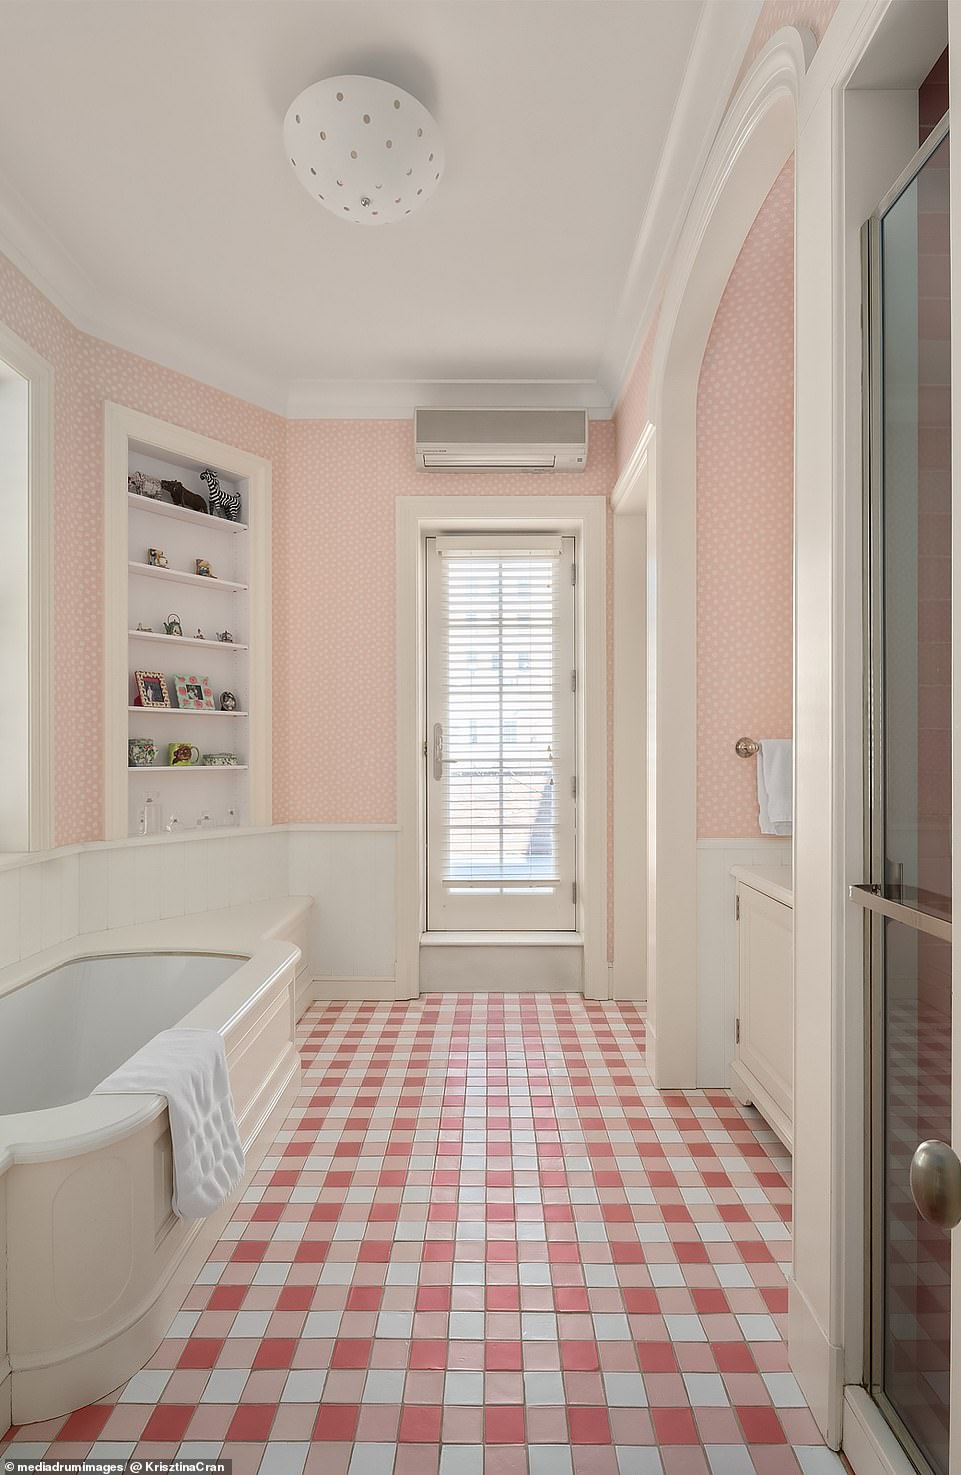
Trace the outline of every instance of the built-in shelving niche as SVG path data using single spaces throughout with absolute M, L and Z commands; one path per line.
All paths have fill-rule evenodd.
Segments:
M 269 539 L 270 464 L 262 459 L 116 405 L 107 406 L 106 505 L 108 563 L 106 637 L 106 799 L 108 839 L 171 829 L 175 832 L 270 824 Z M 208 503 L 208 491 L 199 474 L 208 466 L 216 472 L 224 489 L 241 496 L 239 521 L 173 503 L 168 492 L 155 499 L 129 489 L 128 476 L 138 472 L 163 481 L 176 481 Z M 216 704 L 212 711 L 180 708 L 177 697 L 177 676 L 207 678 Z M 136 671 L 162 673 L 172 704 L 170 708 L 139 705 Z M 188 745 L 193 755 L 232 754 L 234 764 L 172 766 L 168 756 L 170 744 Z M 129 764 L 130 738 L 148 738 L 157 746 L 156 760 L 146 768 Z M 222 712 L 220 698 L 229 690 L 236 699 L 236 711 Z M 197 573 L 197 559 L 207 560 L 212 576 Z M 175 619 L 184 634 L 172 636 L 167 629 Z

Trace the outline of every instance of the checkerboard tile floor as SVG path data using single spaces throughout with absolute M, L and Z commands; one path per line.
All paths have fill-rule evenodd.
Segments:
M 21 1455 L 163 1458 L 173 1454 L 233 1457 L 235 1475 L 633 1475 L 841 1475 L 842 1465 L 824 1446 L 788 1365 L 784 1338 L 791 1211 L 788 1155 L 758 1116 L 722 1092 L 658 1092 L 644 1069 L 644 1017 L 630 1004 L 595 1004 L 570 996 L 433 995 L 409 1003 L 316 1005 L 300 1023 L 303 1085 L 294 1108 L 154 1357 L 121 1390 L 65 1418 L 15 1429 L 5 1437 Z

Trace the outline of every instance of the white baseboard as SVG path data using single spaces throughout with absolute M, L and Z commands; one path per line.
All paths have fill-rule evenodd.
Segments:
M 8 1358 L 4 1356 L 0 1361 L 0 1438 L 12 1424 L 12 1377 Z
M 647 987 L 646 972 L 643 967 L 639 967 L 630 961 L 619 965 L 616 958 L 609 966 L 609 997 L 613 1000 L 634 1002 L 640 1004 L 647 1003 Z
M 857 1475 L 915 1475 L 914 1467 L 878 1408 L 864 1388 L 849 1384 L 844 1390 L 842 1451 Z
M 309 983 L 310 997 L 316 1002 L 327 1002 L 336 1000 L 357 1001 L 394 1001 L 404 997 L 393 977 L 366 978 L 348 977 L 316 977 Z
M 539 992 L 580 994 L 584 988 L 584 956 L 582 947 L 543 945 L 473 945 L 467 946 L 434 944 L 420 949 L 420 993 L 504 993 Z M 606 968 L 603 985 L 606 990 Z
M 826 1444 L 835 1451 L 840 1447 L 843 1387 L 843 1349 L 830 1343 L 808 1302 L 792 1276 L 788 1278 L 789 1297 L 788 1312 L 788 1338 L 790 1365 Z

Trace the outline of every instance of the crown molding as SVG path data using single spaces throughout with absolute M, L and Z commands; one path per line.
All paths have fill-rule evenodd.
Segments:
M 612 329 L 594 379 L 285 380 L 262 372 L 207 343 L 171 329 L 160 317 L 116 301 L 96 282 L 14 188 L 0 178 L 0 249 L 78 330 L 273 413 L 293 418 L 407 418 L 417 405 L 461 404 L 586 408 L 593 418 L 610 418 L 657 305 L 658 294 L 706 159 L 717 133 L 763 1 L 747 0 L 721 5 L 705 0 L 651 193 L 637 237 Z
M 675 107 L 610 334 L 601 357 L 599 376 L 613 405 L 618 403 L 658 306 L 661 288 L 708 158 L 727 108 L 762 7 L 762 0 L 743 0 L 738 6 L 706 2 L 703 7 Z
M 409 419 L 417 407 L 460 407 L 466 404 L 474 408 L 585 408 L 593 420 L 611 419 L 612 404 L 598 380 L 480 379 L 442 379 L 336 380 L 301 380 L 292 382 L 285 407 L 289 419 L 357 419 L 362 418 Z
M 802 84 L 817 49 L 813 35 L 807 29 L 786 27 L 778 31 L 755 60 L 726 113 L 695 187 L 686 218 L 676 241 L 660 305 L 658 328 L 651 361 L 651 402 L 657 407 L 676 333 L 712 229 L 716 235 L 711 260 L 717 269 L 719 240 L 734 251 L 720 278 L 716 270 L 697 279 L 696 291 L 712 300 L 711 314 L 700 314 L 704 338 L 698 350 L 698 362 L 723 290 L 739 250 L 767 194 L 794 149 Z

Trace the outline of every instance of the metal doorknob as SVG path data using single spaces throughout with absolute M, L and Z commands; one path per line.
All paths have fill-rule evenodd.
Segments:
M 930 1224 L 952 1230 L 961 1220 L 961 1162 L 952 1148 L 944 1142 L 932 1139 L 920 1144 L 913 1155 L 910 1170 L 910 1185 L 913 1199 L 920 1215 Z

